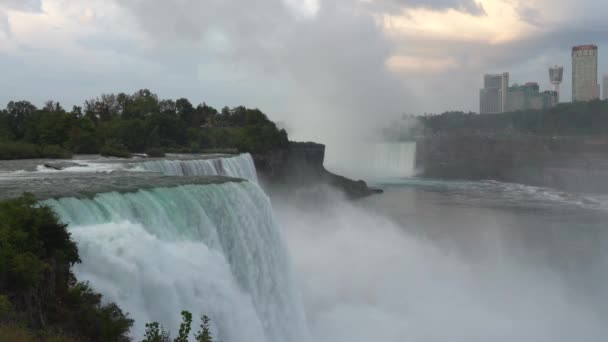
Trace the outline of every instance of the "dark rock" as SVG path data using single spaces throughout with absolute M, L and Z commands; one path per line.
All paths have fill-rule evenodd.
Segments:
M 369 188 L 365 182 L 361 180 L 357 181 L 349 179 L 340 175 L 336 175 L 326 170 L 323 165 L 324 161 L 325 145 L 309 142 L 302 143 L 296 142 L 291 142 L 289 149 L 277 150 L 262 154 L 253 155 L 254 161 L 262 182 L 273 185 L 278 185 L 290 187 L 307 187 L 316 184 L 328 184 L 337 188 L 344 192 L 348 197 L 353 199 L 365 197 L 375 194 L 382 193 L 382 190 Z
M 84 167 L 85 165 L 80 164 L 73 162 L 69 162 L 62 161 L 58 162 L 49 162 L 44 164 L 45 167 L 48 168 L 56 170 L 64 170 L 65 168 L 72 167 Z

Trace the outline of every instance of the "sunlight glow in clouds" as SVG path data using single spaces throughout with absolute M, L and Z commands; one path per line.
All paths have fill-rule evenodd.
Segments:
M 419 8 L 404 9 L 399 15 L 386 14 L 383 18 L 385 32 L 389 35 L 415 36 L 430 39 L 445 39 L 461 41 L 479 41 L 491 44 L 505 43 L 519 38 L 525 34 L 535 30 L 535 27 L 523 20 L 517 10 L 518 6 L 518 1 L 508 2 L 501 0 L 483 0 L 481 2 L 486 14 L 477 16 L 453 9 L 442 11 Z

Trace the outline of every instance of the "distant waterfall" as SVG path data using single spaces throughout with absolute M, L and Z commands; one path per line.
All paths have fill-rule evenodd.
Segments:
M 69 223 L 69 229 L 79 248 L 83 262 L 75 268 L 78 280 L 86 280 L 108 300 L 117 303 L 137 321 L 133 331 L 136 338 L 142 337 L 145 322 L 156 321 L 175 332 L 179 324 L 181 309 L 189 310 L 196 316 L 207 313 L 212 319 L 218 339 L 227 342 L 283 342 L 307 340 L 304 315 L 292 283 L 289 264 L 283 241 L 273 216 L 268 198 L 256 184 L 244 182 L 218 185 L 189 185 L 172 188 L 161 188 L 121 194 L 115 192 L 99 194 L 92 199 L 63 198 L 44 202 L 53 208 L 62 221 Z M 179 170 L 195 170 L 196 161 Z
M 415 164 L 416 144 L 412 142 L 381 142 L 379 143 L 353 143 L 341 145 L 331 144 L 327 146 L 326 157 L 326 167 L 332 171 L 353 178 L 375 181 L 391 178 L 401 178 L 415 176 Z
M 168 160 L 168 159 L 148 161 L 142 163 L 141 165 L 145 170 L 158 172 L 172 176 L 191 176 L 214 175 L 219 175 L 246 179 L 257 183 L 257 175 L 251 154 L 247 153 L 232 157 L 210 159 L 188 160 Z

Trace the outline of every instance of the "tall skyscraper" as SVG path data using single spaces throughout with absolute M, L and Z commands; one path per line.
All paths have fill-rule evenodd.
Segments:
M 603 98 L 604 100 L 608 100 L 608 74 L 605 74 L 603 78 Z
M 579 101 L 588 101 L 599 98 L 598 69 L 598 49 L 596 45 L 583 45 L 581 46 L 577 46 L 572 49 L 572 99 L 574 102 Z
M 501 74 L 488 74 L 484 75 L 484 88 L 480 90 L 480 113 L 483 114 L 502 113 L 507 111 L 509 80 L 509 73 L 503 73 Z

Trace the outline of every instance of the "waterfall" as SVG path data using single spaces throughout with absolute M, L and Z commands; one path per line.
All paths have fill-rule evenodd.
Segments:
M 172 176 L 198 176 L 219 175 L 245 179 L 257 183 L 257 175 L 251 154 L 247 153 L 233 157 L 213 159 L 185 160 L 170 160 L 166 159 L 143 162 L 141 165 L 145 170 L 157 172 Z
M 256 183 L 242 182 L 217 185 L 188 185 L 170 188 L 159 188 L 128 193 L 101 193 L 90 199 L 65 198 L 48 200 L 43 203 L 52 207 L 62 221 L 69 223 L 68 228 L 79 247 L 82 263 L 74 267 L 78 280 L 87 281 L 108 300 L 118 303 L 136 322 L 132 332 L 135 338 L 142 337 L 145 322 L 156 321 L 175 332 L 179 324 L 181 309 L 189 310 L 195 316 L 207 313 L 212 319 L 213 327 L 218 339 L 227 342 L 281 342 L 306 340 L 305 318 L 292 282 L 286 248 L 274 219 L 269 200 Z
M 415 164 L 416 144 L 413 142 L 378 142 L 374 143 L 366 142 L 352 142 L 350 143 L 328 145 L 326 153 L 326 166 L 329 170 L 346 176 L 351 178 L 364 179 L 370 181 L 380 181 L 388 179 L 410 177 L 415 175 Z

